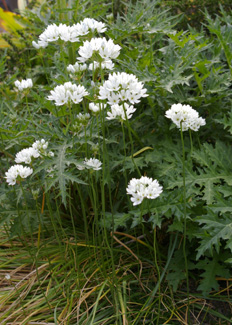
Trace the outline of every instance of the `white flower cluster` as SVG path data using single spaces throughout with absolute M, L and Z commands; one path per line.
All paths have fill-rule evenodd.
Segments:
M 40 155 L 39 151 L 35 149 L 32 147 L 21 150 L 21 151 L 16 154 L 15 162 L 18 163 L 16 164 L 21 163 L 30 164 L 32 160 L 32 156 L 34 158 L 38 158 Z
M 100 166 L 102 165 L 101 161 L 95 158 L 92 158 L 88 159 L 86 157 L 82 165 L 79 165 L 77 168 L 80 170 L 82 170 L 86 168 L 88 169 L 99 170 L 103 167 Z
M 93 38 L 89 41 L 85 41 L 82 47 L 81 45 L 78 52 L 80 56 L 77 60 L 83 63 L 92 58 L 94 59 L 97 55 L 99 55 L 103 64 L 111 64 L 111 59 L 113 59 L 117 58 L 120 53 L 121 46 L 117 45 L 114 44 L 112 39 L 106 40 L 106 38 Z
M 26 178 L 32 174 L 33 173 L 33 169 L 28 167 L 25 167 L 21 165 L 18 165 L 21 163 L 29 164 L 32 162 L 32 158 L 37 158 L 41 156 L 41 155 L 50 156 L 51 158 L 55 154 L 51 151 L 47 153 L 48 142 L 47 142 L 43 139 L 34 142 L 31 147 L 22 150 L 16 154 L 15 163 L 16 161 L 17 165 L 12 166 L 5 174 L 6 176 L 6 182 L 10 185 L 15 185 L 17 179 L 20 180 Z
M 95 158 L 91 158 L 89 159 L 85 158 L 84 165 L 85 165 L 87 169 L 99 170 L 103 167 L 100 166 L 102 165 L 101 161 Z
M 15 185 L 17 180 L 20 180 L 20 178 L 24 179 L 31 175 L 33 173 L 33 169 L 28 167 L 23 167 L 25 166 L 19 165 L 18 164 L 11 167 L 10 168 L 5 174 L 6 176 L 6 182 L 10 185 Z
M 86 90 L 84 86 L 73 84 L 71 82 L 67 82 L 62 85 L 59 85 L 54 88 L 55 89 L 50 91 L 51 95 L 46 98 L 49 100 L 54 100 L 56 106 L 60 106 L 66 104 L 71 101 L 76 104 L 81 102 L 83 99 L 83 97 L 88 95 L 89 94 Z
M 96 70 L 96 69 L 101 67 L 101 69 L 112 70 L 114 69 L 114 63 L 110 60 L 106 60 L 102 62 L 101 61 L 101 65 L 99 62 L 95 61 L 92 63 L 90 63 L 88 69 L 91 70 Z
M 106 28 L 104 23 L 95 20 L 90 18 L 86 18 L 79 23 L 72 25 L 73 26 L 68 26 L 64 24 L 59 24 L 58 26 L 55 24 L 48 25 L 44 32 L 40 35 L 37 43 L 33 40 L 32 44 L 36 49 L 48 47 L 48 43 L 57 41 L 59 39 L 66 42 L 68 41 L 73 42 L 79 42 L 79 37 L 87 35 L 90 32 L 95 32 L 102 33 L 106 31 Z
M 141 97 L 145 97 L 149 96 L 146 93 L 147 90 L 143 88 L 143 83 L 138 81 L 137 77 L 135 75 L 131 74 L 117 72 L 117 73 L 110 74 L 108 80 L 106 80 L 100 88 L 99 94 L 98 98 L 103 100 L 107 99 L 110 105 L 118 104 L 121 102 L 129 101 L 132 104 L 139 103 Z
M 106 108 L 107 105 L 102 103 L 95 103 L 91 102 L 90 104 L 89 102 L 89 110 L 90 110 L 95 113 L 96 113 L 105 108 Z
M 167 110 L 165 116 L 170 119 L 171 119 L 174 124 L 175 124 L 180 130 L 182 125 L 182 131 L 186 131 L 186 130 L 190 129 L 194 131 L 198 131 L 198 129 L 206 124 L 205 119 L 199 116 L 198 112 L 195 110 L 189 105 L 183 105 L 179 103 L 171 106 L 171 109 Z
M 23 91 L 25 89 L 33 87 L 33 85 L 32 78 L 31 80 L 30 78 L 25 80 L 23 79 L 22 81 L 16 80 L 14 83 L 16 87 L 17 87 L 19 91 Z
M 47 155 L 51 157 L 55 154 L 51 151 L 47 153 L 46 150 L 48 146 L 48 142 L 47 142 L 43 139 L 35 141 L 32 145 L 33 146 L 22 150 L 16 154 L 15 162 L 18 164 L 21 163 L 30 164 L 32 160 L 32 158 L 37 158 L 41 156 L 41 154 L 47 156 Z
M 48 142 L 47 142 L 43 139 L 39 140 L 37 140 L 32 144 L 32 148 L 36 150 L 41 154 L 45 156 L 53 157 L 54 155 L 55 154 L 51 151 L 50 150 L 47 154 L 47 151 L 46 151 L 48 147 Z
M 88 113 L 81 113 L 77 114 L 77 119 L 78 123 L 83 125 L 85 126 L 87 125 L 90 118 L 90 114 Z
M 153 199 L 157 198 L 162 192 L 163 190 L 162 186 L 160 186 L 157 180 L 154 180 L 143 175 L 140 179 L 136 179 L 134 178 L 130 181 L 126 190 L 127 190 L 127 194 L 128 194 L 132 195 L 131 200 L 132 201 L 134 206 L 140 204 L 143 200 L 144 198 Z
M 87 65 L 85 64 L 80 64 L 77 62 L 73 65 L 69 64 L 67 67 L 67 71 L 74 74 L 75 73 L 85 71 L 87 69 Z
M 136 107 L 135 109 L 133 105 L 130 106 L 126 103 L 122 104 L 124 105 L 120 105 L 116 104 L 111 106 L 111 111 L 108 111 L 107 114 L 108 116 L 105 118 L 109 120 L 117 119 L 118 118 L 120 120 L 126 120 L 131 118 L 133 113 L 136 111 Z

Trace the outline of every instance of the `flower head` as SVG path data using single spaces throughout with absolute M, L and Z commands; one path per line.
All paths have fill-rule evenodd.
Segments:
M 73 65 L 71 65 L 71 64 L 67 66 L 67 71 L 71 72 L 69 73 L 74 73 L 81 72 L 87 69 L 87 65 L 85 64 L 81 64 L 77 62 Z
M 134 178 L 130 181 L 126 190 L 127 190 L 127 194 L 128 194 L 132 195 L 131 200 L 132 201 L 134 206 L 140 204 L 143 200 L 144 198 L 153 199 L 157 198 L 162 192 L 163 190 L 162 186 L 160 186 L 157 180 L 154 180 L 143 175 L 140 179 L 136 179 Z
M 124 105 L 120 105 L 116 104 L 111 106 L 111 111 L 109 111 L 108 110 L 106 119 L 111 120 L 113 119 L 126 120 L 131 118 L 133 113 L 136 111 L 136 107 L 135 109 L 133 105 L 130 106 L 126 103 L 122 104 Z
M 198 112 L 195 110 L 189 105 L 183 105 L 179 103 L 177 104 L 173 104 L 170 109 L 166 112 L 165 116 L 173 121 L 173 122 L 177 127 L 183 131 L 190 129 L 194 131 L 198 131 L 198 129 L 206 124 L 205 119 L 199 116 Z
M 86 90 L 84 86 L 73 84 L 71 82 L 67 82 L 62 85 L 59 85 L 54 88 L 55 89 L 50 91 L 51 95 L 50 95 L 46 98 L 49 100 L 54 100 L 56 106 L 61 106 L 71 101 L 76 104 L 81 102 L 83 99 L 83 97 L 89 94 Z
M 87 169 L 99 170 L 103 167 L 101 167 L 102 163 L 97 159 L 96 158 L 92 158 L 88 159 L 86 157 L 83 163 Z
M 17 180 L 24 179 L 31 175 L 33 173 L 33 169 L 29 168 L 30 167 L 26 167 L 17 164 L 17 165 L 12 166 L 5 174 L 6 176 L 6 182 L 10 185 L 15 185 Z
M 89 110 L 90 110 L 95 113 L 99 112 L 100 110 L 105 108 L 106 106 L 106 104 L 99 103 L 95 103 L 91 102 L 90 104 L 89 102 Z
M 79 53 L 80 57 L 76 58 L 79 59 L 77 60 L 84 63 L 85 62 L 94 56 L 94 57 L 98 54 L 101 59 L 101 62 L 106 62 L 111 60 L 117 58 L 120 53 L 121 46 L 117 45 L 114 44 L 112 39 L 108 40 L 108 41 L 104 38 L 92 38 L 89 42 L 88 40 L 83 43 L 83 46 L 80 46 L 78 53 Z
M 15 85 L 18 89 L 19 91 L 23 91 L 25 89 L 33 87 L 33 85 L 32 78 L 31 80 L 30 78 L 25 80 L 23 79 L 22 81 L 16 80 L 14 84 L 15 84 Z
M 86 18 L 79 23 L 69 26 L 61 23 L 60 25 L 52 24 L 48 25 L 42 34 L 40 34 L 38 42 L 33 41 L 32 44 L 36 49 L 47 47 L 49 43 L 58 41 L 59 39 L 65 42 L 69 41 L 70 42 L 78 42 L 80 37 L 87 35 L 89 32 L 94 33 L 94 32 L 101 33 L 107 31 L 104 23 L 95 20 L 90 18 Z
M 113 64 L 112 60 L 104 60 L 104 61 L 100 63 L 96 61 L 95 61 L 92 63 L 90 63 L 88 69 L 91 70 L 95 70 L 101 66 L 101 69 L 112 70 L 114 69 L 114 62 Z
M 32 158 L 38 158 L 40 155 L 39 151 L 35 148 L 31 147 L 22 150 L 16 154 L 15 162 L 18 164 L 21 163 L 30 164 L 32 160 Z
M 149 96 L 146 93 L 147 90 L 143 88 L 143 83 L 139 82 L 136 76 L 132 74 L 128 74 L 124 72 L 118 72 L 116 73 L 110 74 L 108 80 L 106 80 L 100 88 L 99 94 L 98 98 L 103 100 L 106 99 L 110 105 L 119 104 L 126 101 L 130 102 L 132 104 L 139 103 L 141 97 L 145 97 Z

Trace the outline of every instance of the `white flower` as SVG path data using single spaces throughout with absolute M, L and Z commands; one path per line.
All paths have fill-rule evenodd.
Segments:
M 77 118 L 78 122 L 82 124 L 87 125 L 89 118 L 90 120 L 90 115 L 91 114 L 87 113 L 82 114 L 84 113 L 79 113 L 78 115 L 77 113 Z
M 16 156 L 15 161 L 17 164 L 22 163 L 30 164 L 33 156 L 33 158 L 38 158 L 40 155 L 39 151 L 36 149 L 32 147 L 30 147 L 25 149 L 24 149 L 17 153 Z
M 100 88 L 99 94 L 98 98 L 102 100 L 107 99 L 110 105 L 114 104 L 118 104 L 122 102 L 128 101 L 133 104 L 140 102 L 140 98 L 149 96 L 146 93 L 147 90 L 143 88 L 143 83 L 139 82 L 135 75 L 131 74 L 117 72 L 117 73 L 110 74 L 108 80 L 106 80 Z
M 21 81 L 18 80 L 14 82 L 15 86 L 19 89 L 17 90 L 23 91 L 25 89 L 33 87 L 33 84 L 32 79 L 29 78 L 29 79 L 24 80 L 24 79 Z
M 56 106 L 60 106 L 65 104 L 71 101 L 75 103 L 80 103 L 83 99 L 83 97 L 89 94 L 86 90 L 84 86 L 72 84 L 71 82 L 67 82 L 63 85 L 60 85 L 56 86 L 53 90 L 50 91 L 51 95 L 46 98 L 49 100 L 54 100 Z
M 91 111 L 96 113 L 100 111 L 100 109 L 102 109 L 106 108 L 106 104 L 99 103 L 95 103 L 91 102 L 90 104 L 89 102 L 89 108 Z
M 95 19 L 90 18 L 86 18 L 80 23 L 83 25 L 87 25 L 89 30 L 91 30 L 93 33 L 95 30 L 99 33 L 102 33 L 106 31 L 108 29 L 105 26 L 105 24 L 101 22 L 96 21 Z
M 95 61 L 92 63 L 90 63 L 88 69 L 91 70 L 95 70 L 101 66 L 101 69 L 112 70 L 114 69 L 114 63 L 110 60 L 105 60 L 100 63 L 96 61 Z
M 58 34 L 58 36 L 61 40 L 66 41 L 64 42 L 70 41 L 71 37 L 70 28 L 71 27 L 64 24 L 59 24 L 59 26 L 57 28 Z
M 173 121 L 173 122 L 180 130 L 182 126 L 182 131 L 186 131 L 186 130 L 190 129 L 197 132 L 201 125 L 202 126 L 206 124 L 205 119 L 199 116 L 198 112 L 195 110 L 189 105 L 183 105 L 179 103 L 177 104 L 172 104 L 171 109 L 167 110 L 165 116 Z
M 33 169 L 29 168 L 30 167 L 26 167 L 17 164 L 11 167 L 10 168 L 5 174 L 6 176 L 6 182 L 10 185 L 15 185 L 18 177 L 23 178 L 23 179 L 28 177 L 29 176 L 33 173 Z
M 10 274 L 6 274 L 5 277 L 6 280 L 10 280 L 11 278 Z
M 33 48 L 34 47 L 37 49 L 43 48 L 47 47 L 48 43 L 43 41 L 38 41 L 38 43 L 37 43 L 34 41 L 32 41 Z
M 124 105 L 120 105 L 116 104 L 111 106 L 111 111 L 109 111 L 108 110 L 106 119 L 110 120 L 119 118 L 119 120 L 124 120 L 129 119 L 133 116 L 131 115 L 137 110 L 132 105 L 130 106 L 126 103 L 122 104 Z
M 81 62 L 85 62 L 89 59 L 92 58 L 93 55 L 96 56 L 96 52 L 103 60 L 100 61 L 109 61 L 113 59 L 117 58 L 120 53 L 120 51 L 121 47 L 119 45 L 115 45 L 111 39 L 107 41 L 105 38 L 92 38 L 89 42 L 88 40 L 83 43 L 83 46 L 80 46 L 78 53 L 79 53 L 80 57 L 76 58 Z
M 106 30 L 105 24 L 89 18 L 85 18 L 84 20 L 79 23 L 75 24 L 71 26 L 68 26 L 62 23 L 57 26 L 56 24 L 52 24 L 47 26 L 43 33 L 39 35 L 39 39 L 37 43 L 33 40 L 32 45 L 37 49 L 41 48 L 45 48 L 51 42 L 55 42 L 60 39 L 65 42 L 69 41 L 72 42 L 79 42 L 79 37 L 87 35 L 90 32 L 94 33 L 96 31 L 99 33 L 105 32 Z
M 37 140 L 32 144 L 32 148 L 33 148 L 38 151 L 41 152 L 42 152 L 47 149 L 48 145 L 48 142 L 47 142 L 43 139 L 39 140 Z
M 38 151 L 40 157 L 41 153 L 44 156 L 53 157 L 54 155 L 55 154 L 51 151 L 47 152 L 48 144 L 48 142 L 43 139 L 39 140 L 37 140 L 33 143 L 31 148 L 37 151 Z M 35 158 L 37 158 L 36 156 Z
M 86 157 L 83 163 L 86 167 L 88 169 L 99 170 L 103 167 L 101 167 L 102 163 L 97 159 L 96 158 L 92 158 L 88 159 Z
M 143 200 L 144 198 L 153 199 L 157 198 L 162 192 L 163 190 L 162 186 L 160 186 L 157 180 L 154 180 L 143 175 L 140 179 L 136 179 L 134 178 L 130 181 L 126 190 L 128 194 L 132 195 L 131 200 L 132 201 L 134 206 L 140 204 Z
M 81 64 L 77 62 L 73 65 L 68 65 L 67 70 L 68 71 L 72 73 L 75 73 L 83 71 L 87 69 L 87 65 L 85 64 Z

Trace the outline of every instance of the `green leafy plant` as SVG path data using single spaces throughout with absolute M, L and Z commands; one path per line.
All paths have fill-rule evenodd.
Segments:
M 2 162 L 0 188 L 1 231 L 11 244 L 12 250 L 20 244 L 30 257 L 25 259 L 25 265 L 34 265 L 34 271 L 28 277 L 28 286 L 21 281 L 17 286 L 13 271 L 9 270 L 15 289 L 7 292 L 3 299 L 2 321 L 34 321 L 89 324 L 139 324 L 148 322 L 152 324 L 183 323 L 211 321 L 228 321 L 227 315 L 215 314 L 213 308 L 200 305 L 216 301 L 215 295 L 220 295 L 222 302 L 229 303 L 229 298 L 223 294 L 230 287 L 225 285 L 231 276 L 231 155 L 231 106 L 230 27 L 232 16 L 221 8 L 221 16 L 213 18 L 206 14 L 204 29 L 182 31 L 180 17 L 172 16 L 161 1 L 140 1 L 100 5 L 95 1 L 72 2 L 72 6 L 66 6 L 63 2 L 47 3 L 26 14 L 30 23 L 21 36 L 26 37 L 24 55 L 16 66 L 10 49 L 3 53 L 0 66 L 1 72 L 2 100 L 0 108 L 1 147 L 0 152 Z M 176 128 L 165 116 L 174 103 L 182 106 L 191 105 L 207 122 L 198 132 L 184 130 L 184 121 Z M 69 38 L 74 27 L 84 21 L 86 25 L 93 24 L 97 27 Z M 21 169 L 9 169 L 18 163 L 33 170 L 27 178 Z M 32 79 L 34 84 L 24 88 L 22 79 Z M 16 301 L 17 309 L 11 313 L 16 295 L 20 297 Z M 29 307 L 33 301 L 37 309 L 34 314 Z M 93 52 L 88 49 L 95 45 Z

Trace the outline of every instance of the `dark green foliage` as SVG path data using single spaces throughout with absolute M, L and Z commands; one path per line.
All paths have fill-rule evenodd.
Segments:
M 221 4 L 226 12 L 230 12 L 232 8 L 231 1 L 229 0 L 223 0 L 219 1 L 211 0 L 190 0 L 192 1 L 186 0 L 165 0 L 164 2 L 171 7 L 172 12 L 176 14 L 182 14 L 182 19 L 181 28 L 185 29 L 191 26 L 199 30 L 202 28 L 202 25 L 205 21 L 205 17 L 204 12 L 205 14 L 206 9 L 214 19 L 216 15 L 220 14 Z

